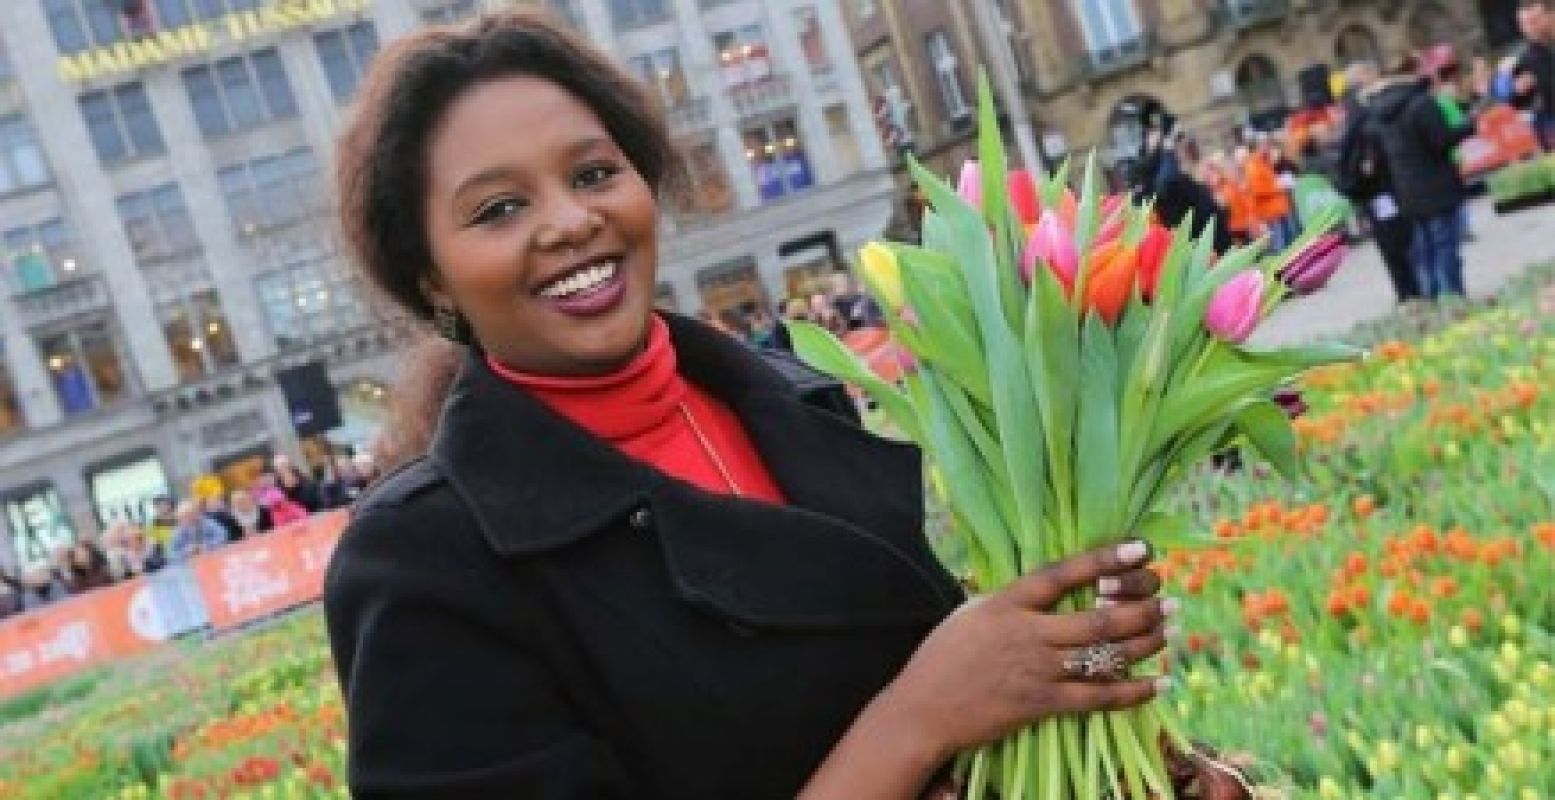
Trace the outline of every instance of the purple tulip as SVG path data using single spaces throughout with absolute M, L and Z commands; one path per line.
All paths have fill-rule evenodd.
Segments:
M 959 178 L 958 187 L 958 194 L 970 205 L 980 210 L 983 206 L 983 199 L 981 181 L 981 170 L 979 164 L 976 160 L 967 160 L 963 165 Z
M 1246 270 L 1231 279 L 1216 291 L 1205 311 L 1205 325 L 1214 336 L 1229 343 L 1238 344 L 1246 340 L 1251 334 L 1259 321 L 1265 285 L 1264 275 L 1259 270 Z
M 1294 258 L 1281 272 L 1280 279 L 1298 295 L 1308 294 L 1324 286 L 1345 260 L 1348 249 L 1341 236 L 1331 233 L 1320 237 Z

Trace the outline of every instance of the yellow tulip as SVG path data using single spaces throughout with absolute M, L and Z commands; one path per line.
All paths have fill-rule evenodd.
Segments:
M 1324 776 L 1320 781 L 1318 789 L 1318 793 L 1321 800 L 1340 800 L 1343 795 L 1338 783 L 1332 777 Z
M 1447 750 L 1445 756 L 1445 763 L 1449 772 L 1456 773 L 1462 770 L 1466 762 L 1466 756 L 1462 748 L 1457 745 L 1452 745 Z
M 1392 740 L 1386 739 L 1378 743 L 1376 757 L 1376 761 L 1380 770 L 1384 772 L 1392 771 L 1400 762 L 1400 754 L 1398 744 Z
M 863 247 L 860 252 L 861 268 L 866 279 L 879 296 L 878 298 L 888 311 L 899 312 L 905 304 L 904 293 L 902 285 L 900 266 L 893 252 L 886 246 L 878 242 L 871 242 Z

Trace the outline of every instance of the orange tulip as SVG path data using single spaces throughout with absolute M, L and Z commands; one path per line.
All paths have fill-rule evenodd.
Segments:
M 1085 290 L 1084 307 L 1095 310 L 1109 325 L 1115 324 L 1127 303 L 1134 286 L 1138 260 L 1138 246 L 1125 246 L 1117 242 L 1110 242 L 1097 246 L 1087 266 L 1088 272 Z

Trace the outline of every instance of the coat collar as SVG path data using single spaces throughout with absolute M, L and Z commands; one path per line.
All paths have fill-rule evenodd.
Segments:
M 818 591 L 798 599 L 782 573 L 826 560 L 851 563 L 856 570 L 877 570 L 880 590 L 860 612 L 935 618 L 960 599 L 957 590 L 923 547 L 907 553 L 899 542 L 922 535 L 921 459 L 916 448 L 876 438 L 844 419 L 803 402 L 803 384 L 781 374 L 743 345 L 690 319 L 665 315 L 683 376 L 727 404 L 740 420 L 790 504 L 784 507 L 706 493 L 625 455 L 491 372 L 477 353 L 467 358 L 442 414 L 430 456 L 470 510 L 489 545 L 503 556 L 518 556 L 556 549 L 610 527 L 640 509 L 650 510 L 676 580 L 697 582 L 694 594 L 748 612 L 752 622 L 798 622 L 860 599 L 828 598 Z

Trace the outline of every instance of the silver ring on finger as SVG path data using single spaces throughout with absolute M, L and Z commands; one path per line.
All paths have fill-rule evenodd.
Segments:
M 1126 678 L 1127 662 L 1124 652 L 1118 644 L 1110 642 L 1103 642 L 1089 645 L 1064 661 L 1063 666 L 1064 672 L 1073 679 L 1114 681 Z

